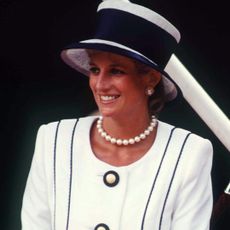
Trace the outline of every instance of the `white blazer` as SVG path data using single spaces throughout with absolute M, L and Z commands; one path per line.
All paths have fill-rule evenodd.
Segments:
M 24 194 L 21 216 L 22 222 L 22 230 L 208 230 L 212 207 L 212 191 L 210 171 L 211 171 L 213 149 L 210 141 L 184 130 L 159 121 L 156 138 L 154 143 L 146 154 L 139 160 L 127 166 L 115 167 L 101 161 L 93 154 L 90 143 L 90 128 L 96 117 L 86 117 L 79 119 L 64 120 L 41 126 L 38 132 L 35 151 Z M 114 184 L 110 184 L 106 179 L 107 173 L 112 173 L 112 179 L 116 180 Z

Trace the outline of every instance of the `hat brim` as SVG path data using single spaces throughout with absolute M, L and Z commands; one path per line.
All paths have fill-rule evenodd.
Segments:
M 127 57 L 138 61 L 149 66 L 158 71 L 162 74 L 162 78 L 164 89 L 166 100 L 167 102 L 171 102 L 181 94 L 181 90 L 168 74 L 168 73 L 158 67 L 156 63 L 134 50 L 130 49 L 130 48 L 117 43 L 98 39 L 89 39 L 91 40 L 80 41 L 82 42 L 73 43 L 66 47 L 61 53 L 61 57 L 64 62 L 84 75 L 89 76 L 89 71 L 90 67 L 89 64 L 90 60 L 88 54 L 85 50 L 96 50 L 113 53 Z

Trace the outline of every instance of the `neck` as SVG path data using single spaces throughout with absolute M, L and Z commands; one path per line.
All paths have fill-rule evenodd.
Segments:
M 129 116 L 123 117 L 125 116 L 119 117 L 104 117 L 103 120 L 103 126 L 104 130 L 112 136 L 123 139 L 130 138 L 134 136 L 138 135 L 146 129 L 149 125 L 151 118 L 148 113 L 136 116 Z

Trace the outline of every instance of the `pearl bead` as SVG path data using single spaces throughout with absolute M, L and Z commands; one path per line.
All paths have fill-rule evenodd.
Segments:
M 102 127 L 101 129 L 100 127 L 98 130 L 99 133 L 102 133 L 103 131 Z
M 148 128 L 149 131 L 153 131 L 153 127 L 151 126 L 149 127 Z
M 119 145 L 123 145 L 121 144 L 123 143 L 121 139 L 119 139 L 115 142 Z
M 102 132 L 101 135 L 102 137 L 106 137 L 107 134 L 104 132 Z
M 132 138 L 130 139 L 129 140 L 129 144 L 134 144 L 135 142 L 136 141 Z
M 139 142 L 140 141 L 140 137 L 138 136 L 137 136 L 134 138 L 135 142 Z
M 125 139 L 125 140 L 122 141 L 123 145 L 128 145 L 129 143 L 129 141 Z
M 115 138 L 111 138 L 111 141 L 109 141 L 113 144 L 117 143 L 116 142 L 116 139 Z
M 146 135 L 142 133 L 141 135 L 140 133 L 140 138 L 143 139 L 147 138 L 146 137 Z
M 150 133 L 150 131 L 148 130 L 146 130 L 144 131 L 145 135 L 149 135 Z
M 108 135 L 105 137 L 106 141 L 111 141 L 111 137 Z

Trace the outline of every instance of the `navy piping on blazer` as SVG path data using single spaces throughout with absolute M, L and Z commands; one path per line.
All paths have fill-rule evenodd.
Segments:
M 54 160 L 53 158 L 54 162 L 53 166 L 54 186 L 54 220 L 53 227 L 54 225 L 54 230 L 56 229 L 56 153 L 57 141 L 58 133 L 60 124 L 60 120 L 57 124 L 55 135 L 54 146 Z
M 191 133 L 188 133 L 186 136 L 181 148 L 180 153 L 177 160 L 173 173 L 171 179 L 167 193 L 165 199 L 164 204 L 162 209 L 161 218 L 160 216 L 159 230 L 161 229 L 162 219 L 163 219 L 163 215 L 167 200 L 171 187 L 173 181 L 177 168 L 178 164 L 182 154 L 185 144 L 187 140 Z
M 70 210 L 71 199 L 72 183 L 72 167 L 73 151 L 73 147 L 74 137 L 76 126 L 78 122 L 78 120 L 76 120 L 76 121 L 73 128 L 71 142 L 71 151 L 70 155 L 71 153 L 70 158 L 70 174 L 69 189 L 68 205 L 68 212 L 67 217 L 66 230 L 68 230 L 69 226 L 69 222 Z
M 168 148 L 169 144 L 171 140 L 172 136 L 173 133 L 176 128 L 175 127 L 171 130 L 167 144 L 165 148 L 164 153 L 161 160 L 160 164 L 158 168 L 156 176 L 153 182 L 153 184 L 148 198 L 144 213 L 141 226 L 141 230 L 145 229 L 144 228 L 145 217 L 147 212 L 148 207 L 152 194 L 154 187 L 160 171 L 161 167 L 162 164 Z
M 69 226 L 70 207 L 71 200 L 72 182 L 72 170 L 73 166 L 72 164 L 73 154 L 73 148 L 74 136 L 76 128 L 77 122 L 78 124 L 78 120 L 77 118 L 72 131 L 71 142 L 70 161 L 70 174 L 69 187 L 68 204 L 68 210 L 66 224 L 66 230 L 68 230 Z M 57 147 L 56 149 L 58 134 L 59 128 L 61 121 L 59 121 L 57 125 L 55 136 L 54 147 L 54 230 L 56 229 L 56 153 Z

